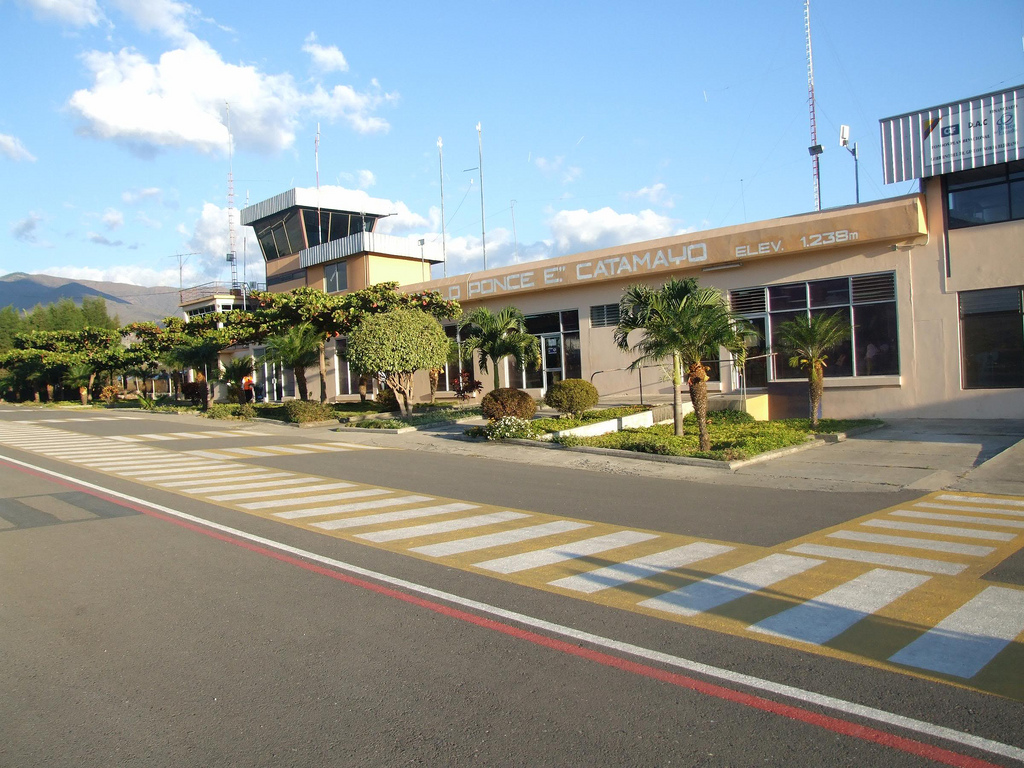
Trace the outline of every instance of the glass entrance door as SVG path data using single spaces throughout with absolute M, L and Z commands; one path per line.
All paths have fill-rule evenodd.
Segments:
M 542 361 L 544 376 L 544 388 L 545 392 L 555 382 L 563 379 L 562 343 L 561 334 L 549 334 L 540 336 Z
M 766 318 L 762 317 L 746 318 L 755 332 L 744 335 L 744 343 L 748 360 L 744 364 L 742 374 L 745 380 L 746 389 L 766 388 L 768 383 L 768 360 L 765 356 L 767 352 Z

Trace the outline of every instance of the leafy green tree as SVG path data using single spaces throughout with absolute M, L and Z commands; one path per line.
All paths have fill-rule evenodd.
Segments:
M 266 339 L 267 351 L 262 359 L 280 365 L 293 371 L 301 400 L 309 400 L 306 376 L 306 369 L 316 363 L 320 354 L 321 336 L 310 323 L 301 323 L 284 332 Z
M 460 329 L 465 331 L 463 349 L 468 358 L 477 351 L 479 368 L 484 373 L 489 372 L 488 361 L 493 372 L 494 389 L 499 389 L 499 363 L 507 357 L 513 357 L 518 367 L 525 367 L 530 364 L 540 365 L 540 346 L 537 338 L 526 331 L 525 318 L 522 312 L 514 306 L 507 306 L 496 313 L 485 307 L 479 307 L 464 317 L 459 324 Z
M 14 337 L 23 330 L 23 324 L 21 316 L 13 306 L 8 306 L 0 309 L 0 353 L 13 348 L 14 344 Z
M 85 327 L 115 329 L 121 325 L 117 314 L 112 317 L 108 314 L 106 301 L 101 297 L 83 297 L 81 308 L 83 323 Z
M 673 278 L 657 290 L 642 284 L 630 286 L 620 300 L 620 321 L 614 332 L 614 341 L 620 349 L 639 355 L 630 366 L 630 370 L 671 357 L 672 361 L 673 405 L 675 435 L 683 435 L 681 385 L 684 368 L 698 426 L 700 451 L 710 451 L 710 439 L 707 427 L 707 367 L 703 361 L 717 359 L 720 347 L 742 356 L 744 349 L 742 331 L 746 330 L 746 321 L 731 312 L 724 298 L 717 290 L 700 287 L 694 278 L 680 280 Z M 642 337 L 634 344 L 630 344 L 628 336 L 634 330 L 642 331 Z
M 778 340 L 783 352 L 790 355 L 788 362 L 791 367 L 803 369 L 807 374 L 808 380 L 810 419 L 812 429 L 818 427 L 818 414 L 823 394 L 824 370 L 827 364 L 828 354 L 843 344 L 850 336 L 850 320 L 839 313 L 821 313 L 799 316 L 779 325 L 776 329 Z
M 90 391 L 95 379 L 96 371 L 91 363 L 85 360 L 80 360 L 71 364 L 63 375 L 63 383 L 69 386 L 77 388 L 83 406 L 88 404 Z
M 347 355 L 350 362 L 357 370 L 381 372 L 385 377 L 386 384 L 399 396 L 399 405 L 403 416 L 411 413 L 410 401 L 414 393 L 414 375 L 417 370 L 444 366 L 449 350 L 449 342 L 438 320 L 425 312 L 417 309 L 394 309 L 383 314 L 366 316 L 349 334 Z

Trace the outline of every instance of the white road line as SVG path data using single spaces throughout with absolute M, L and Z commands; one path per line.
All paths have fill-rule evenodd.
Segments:
M 247 456 L 268 456 L 267 451 L 260 449 L 234 448 L 227 448 L 223 449 L 219 449 L 221 453 Z
M 928 581 L 931 577 L 913 573 L 874 569 L 809 600 L 783 611 L 749 627 L 751 631 L 817 644 L 828 642 L 867 616 L 878 611 L 917 587 Z
M 916 508 L 922 508 L 957 511 L 1003 515 L 1019 517 L 1024 517 L 1024 509 L 1000 508 L 948 504 L 933 502 L 919 502 L 912 505 Z
M 509 511 L 504 511 L 482 515 L 462 518 L 421 525 L 361 534 L 357 534 L 357 538 L 378 543 L 438 534 L 495 524 L 529 517 L 528 514 Z
M 182 452 L 188 455 L 203 458 L 219 460 L 229 459 L 233 457 L 228 453 L 228 449 L 222 449 L 223 453 L 215 450 L 208 451 L 204 450 L 191 450 Z
M 975 675 L 1024 630 L 1024 591 L 1001 587 L 991 586 L 890 658 L 892 662 L 969 679 Z
M 261 483 L 253 484 L 246 487 L 254 487 L 263 485 L 272 486 L 279 486 L 291 483 L 295 484 L 306 483 L 308 484 L 298 488 L 293 487 L 289 488 L 265 489 L 247 492 L 226 494 L 208 497 L 212 500 L 219 501 L 231 501 L 249 498 L 256 498 L 305 493 L 313 491 L 336 489 L 352 487 L 352 483 L 342 482 L 309 484 L 309 478 L 298 478 L 290 480 L 273 483 Z
M 303 448 L 288 446 L 264 446 L 265 450 L 269 450 L 279 454 L 307 454 L 310 452 Z
M 792 552 L 888 566 L 948 575 L 956 575 L 965 570 L 968 566 L 964 564 L 883 553 L 866 550 L 856 550 L 812 544 L 801 544 L 787 550 Z
M 114 451 L 94 449 L 70 451 L 48 450 L 40 450 L 36 449 L 37 453 L 54 458 L 73 461 L 84 458 L 97 458 L 116 459 L 135 458 L 139 457 L 138 451 Z
M 101 468 L 111 468 L 131 471 L 152 469 L 157 470 L 165 468 L 188 466 L 199 468 L 207 463 L 199 459 L 187 457 L 162 458 L 156 459 L 125 460 L 121 459 L 113 460 L 108 458 L 96 459 L 76 459 L 75 463 L 85 466 Z
M 733 547 L 704 542 L 695 542 L 690 544 L 605 567 L 584 573 L 555 580 L 548 585 L 574 591 L 589 594 L 609 588 L 637 581 L 731 551 Z
M 847 540 L 890 545 L 901 547 L 975 556 L 985 556 L 995 551 L 994 547 L 966 544 L 929 539 L 923 539 L 912 537 L 896 536 L 855 531 L 841 530 L 828 534 L 828 538 L 837 538 Z
M 133 468 L 127 471 L 123 471 L 121 467 L 115 465 L 110 468 L 115 473 L 126 477 L 145 476 L 156 476 L 160 474 L 197 470 L 205 468 L 208 465 L 201 463 L 181 462 L 179 463 L 164 462 L 144 468 Z
M 767 693 L 935 738 L 1024 762 L 1024 748 L 869 706 L 743 673 L 599 635 L 496 606 L 348 563 L 194 515 L 16 459 L 3 457 L 4 461 L 64 480 L 190 523 L 352 575 L 464 608 L 502 620 L 589 645 Z
M 121 442 L 131 443 L 135 443 L 142 442 L 138 437 L 130 436 L 112 436 L 107 439 L 118 441 Z
M 625 530 L 610 534 L 520 554 L 495 559 L 474 564 L 478 568 L 498 573 L 508 574 L 550 565 L 595 554 L 657 538 L 657 534 L 648 534 L 635 531 Z
M 207 491 L 215 491 L 248 487 L 248 485 L 240 486 L 226 486 L 217 484 L 240 482 L 247 480 L 259 480 L 277 478 L 295 477 L 294 473 L 287 472 L 269 473 L 262 471 L 255 471 L 250 467 L 231 470 L 225 470 L 194 473 L 190 479 L 171 482 L 159 482 L 160 487 L 175 488 L 186 486 L 200 484 L 204 486 L 210 486 Z
M 136 436 L 151 441 L 164 441 L 176 439 L 167 433 L 143 433 Z
M 327 506 L 318 508 L 294 510 L 274 514 L 283 519 L 296 519 L 313 516 L 320 516 L 396 506 L 417 503 L 424 501 L 434 501 L 433 497 L 417 495 L 401 496 L 369 501 Z M 382 493 L 388 493 L 392 492 L 382 489 L 375 489 Z
M 911 510 L 897 510 L 889 513 L 894 516 L 954 522 L 964 522 L 979 525 L 993 525 L 1014 528 L 1024 528 L 1024 521 L 1011 520 L 978 516 L 954 515 L 935 513 L 929 513 Z
M 328 530 L 356 527 L 363 527 L 439 515 L 456 512 L 466 511 L 479 508 L 478 505 L 463 503 L 452 503 L 383 513 L 324 521 L 311 524 L 312 526 Z
M 346 444 L 334 443 L 328 444 L 310 444 L 305 447 L 312 449 L 326 451 L 346 451 L 351 449 L 344 446 Z
M 971 529 L 888 520 L 873 519 L 860 522 L 862 526 L 878 527 L 887 529 L 911 531 L 964 538 L 992 541 L 1012 541 L 1018 534 L 994 531 L 986 531 L 978 529 Z
M 377 488 L 366 489 L 329 494 L 325 494 L 288 500 L 280 499 L 261 502 L 255 502 L 240 504 L 241 508 L 252 510 L 264 509 L 273 507 L 277 508 L 302 504 L 309 504 L 332 501 L 337 501 L 393 493 L 389 490 Z
M 536 539 L 583 528 L 590 527 L 590 524 L 570 521 L 556 521 L 534 526 L 529 526 L 496 533 L 412 548 L 411 551 L 433 557 L 442 557 Z
M 1015 507 L 1024 509 L 1024 500 L 995 498 L 966 496 L 950 494 L 942 494 L 936 498 L 947 501 L 952 501 Z
M 384 448 L 377 446 L 373 446 L 350 443 L 338 441 L 339 442 L 332 442 L 331 445 L 335 445 L 353 449 L 366 450 L 380 450 Z
M 693 583 L 681 588 L 641 602 L 640 606 L 684 616 L 693 616 L 713 609 L 792 577 L 824 563 L 825 561 L 777 553 Z
M 188 469 L 189 482 L 193 483 L 200 482 L 202 477 L 211 477 L 228 473 L 247 472 L 253 472 L 255 468 L 236 469 L 229 465 L 211 465 L 203 467 L 197 467 Z M 183 471 L 180 467 L 176 469 L 163 469 L 158 471 L 148 472 L 132 473 L 131 478 L 136 481 L 145 482 L 166 480 L 176 478 L 181 475 Z M 252 476 L 262 478 L 262 474 Z
M 289 479 L 266 479 L 260 482 L 248 482 L 238 485 L 231 485 L 232 478 L 217 482 L 226 484 L 212 485 L 204 483 L 195 488 L 180 488 L 182 492 L 198 494 L 208 494 L 212 491 L 216 492 L 230 490 L 239 490 L 246 489 L 246 493 L 237 493 L 224 496 L 209 496 L 214 500 L 227 500 L 241 498 L 261 497 L 274 494 L 268 489 L 291 485 L 297 485 L 310 482 L 309 478 L 285 476 Z M 285 488 L 277 493 L 298 493 L 309 489 L 295 488 Z M 351 487 L 352 483 L 339 483 L 336 487 Z M 317 484 L 314 488 L 322 487 Z M 261 489 L 255 491 L 248 489 Z

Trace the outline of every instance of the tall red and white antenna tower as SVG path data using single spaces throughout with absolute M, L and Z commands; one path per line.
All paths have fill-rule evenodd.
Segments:
M 820 212 L 821 208 L 819 164 L 819 157 L 823 150 L 817 139 L 812 48 L 811 41 L 809 0 L 804 0 L 804 12 L 806 47 L 808 82 L 808 100 L 810 124 L 810 133 L 811 143 L 809 150 L 812 162 L 815 210 Z

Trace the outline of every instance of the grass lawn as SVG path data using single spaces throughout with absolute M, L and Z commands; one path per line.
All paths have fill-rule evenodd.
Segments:
M 585 425 L 622 417 L 649 410 L 649 406 L 635 405 L 586 411 L 581 418 L 567 417 L 555 417 L 535 419 L 530 422 L 536 430 L 548 433 L 566 430 Z
M 845 432 L 853 428 L 881 424 L 879 420 L 820 420 L 817 430 L 811 431 L 809 419 L 790 419 L 762 422 L 754 421 L 748 414 L 732 411 L 718 411 L 709 414 L 709 429 L 711 440 L 711 451 L 699 452 L 696 419 L 691 413 L 684 418 L 684 436 L 675 437 L 673 424 L 664 424 L 642 429 L 630 429 L 594 437 L 570 437 L 560 440 L 563 444 L 575 446 L 582 445 L 665 455 L 694 457 L 725 461 L 746 459 L 773 450 L 802 444 L 816 434 Z
M 479 407 L 471 408 L 454 408 L 446 406 L 427 406 L 421 413 L 418 407 L 412 416 L 399 418 L 376 419 L 360 421 L 352 425 L 357 428 L 368 429 L 396 429 L 408 427 L 419 427 L 454 423 L 458 420 L 466 418 L 479 417 L 481 412 Z

